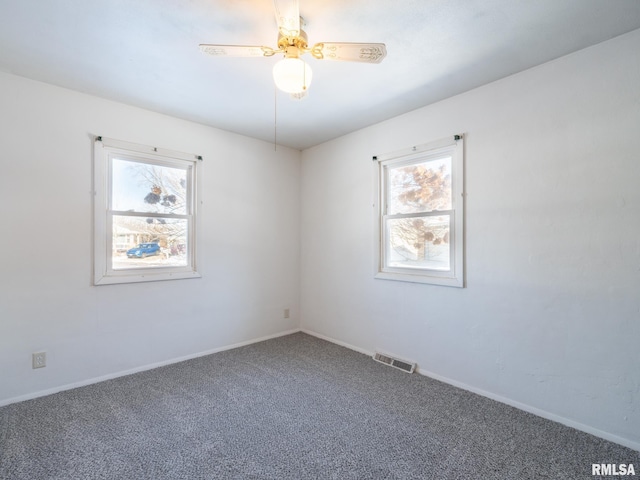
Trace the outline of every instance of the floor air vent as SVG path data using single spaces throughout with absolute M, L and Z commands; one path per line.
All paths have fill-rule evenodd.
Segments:
M 381 363 L 383 363 L 399 369 L 407 373 L 411 373 L 415 370 L 416 364 L 398 359 L 393 357 L 376 352 L 373 357 L 373 359 Z

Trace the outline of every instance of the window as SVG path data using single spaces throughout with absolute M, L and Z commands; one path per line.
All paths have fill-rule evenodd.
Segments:
M 452 138 L 377 157 L 378 195 L 377 237 L 379 247 L 376 254 L 376 278 L 451 286 L 464 287 L 464 208 L 463 175 L 464 157 L 462 136 L 457 135 Z
M 94 285 L 189 278 L 199 277 L 196 267 L 196 220 L 197 190 L 196 173 L 201 157 L 97 137 L 94 149 L 95 228 L 94 233 Z

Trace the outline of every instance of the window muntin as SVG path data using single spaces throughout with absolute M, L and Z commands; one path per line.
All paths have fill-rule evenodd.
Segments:
M 114 140 L 99 139 L 96 143 L 95 160 L 96 209 L 94 281 L 95 285 L 199 277 L 196 267 L 196 171 L 198 157 L 185 154 L 125 143 Z
M 455 286 L 464 286 L 463 271 L 463 173 L 463 152 L 462 137 L 455 140 L 445 140 L 378 158 L 379 196 L 378 234 L 379 246 L 376 273 L 376 278 Z

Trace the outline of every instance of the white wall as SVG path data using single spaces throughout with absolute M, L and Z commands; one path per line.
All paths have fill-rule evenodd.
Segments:
M 5 74 L 0 76 L 0 404 L 70 385 L 296 329 L 299 323 L 299 198 L 300 152 L 272 145 L 219 130 Z M 202 155 L 202 227 L 200 269 L 203 279 L 92 287 L 92 134 Z M 31 369 L 31 352 L 47 351 L 47 368 Z M 283 308 L 291 308 L 291 319 L 283 319 Z
M 640 58 L 640 30 L 624 36 L 302 152 L 302 266 L 301 311 L 303 328 L 366 351 L 382 350 L 416 361 L 423 372 L 619 442 L 640 450 Z M 460 133 L 466 133 L 467 231 L 467 289 L 459 289 L 373 279 L 373 156 Z

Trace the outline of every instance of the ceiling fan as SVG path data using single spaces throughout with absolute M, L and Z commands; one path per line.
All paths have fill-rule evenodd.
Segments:
M 311 67 L 299 57 L 307 53 L 320 60 L 349 61 L 379 64 L 386 56 L 386 48 L 384 43 L 347 43 L 325 42 L 317 43 L 309 47 L 307 35 L 301 27 L 303 23 L 299 13 L 299 0 L 274 0 L 275 15 L 278 27 L 277 47 L 206 44 L 200 44 L 200 51 L 210 55 L 220 57 L 228 56 L 239 57 L 271 57 L 278 54 L 283 54 L 284 58 L 274 65 L 273 72 L 274 80 L 277 87 L 281 90 L 291 94 L 292 98 L 300 99 L 306 96 L 312 77 Z

